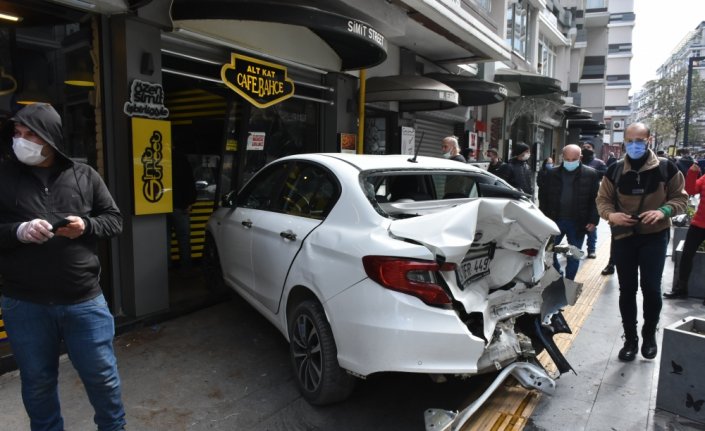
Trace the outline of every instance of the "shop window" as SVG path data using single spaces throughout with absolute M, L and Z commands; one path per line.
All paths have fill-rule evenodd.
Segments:
M 42 26 L 7 28 L 0 29 L 0 62 L 3 78 L 14 84 L 0 94 L 0 118 L 7 119 L 24 105 L 32 103 L 51 103 L 62 117 L 63 125 L 63 152 L 72 159 L 87 163 L 102 172 L 103 160 L 97 159 L 102 142 L 96 142 L 98 128 L 95 103 L 97 66 L 93 60 L 100 57 L 98 49 L 93 43 L 99 29 L 96 19 L 87 19 L 80 22 L 76 22 Z
M 365 144 L 364 153 L 367 154 L 387 154 L 387 118 L 384 116 L 368 116 L 365 121 L 364 146 Z
M 290 155 L 315 152 L 319 150 L 317 120 L 318 111 L 316 105 L 310 101 L 293 98 L 264 109 L 252 108 L 247 127 L 246 158 L 244 172 L 244 182 L 256 172 L 268 163 L 279 158 Z

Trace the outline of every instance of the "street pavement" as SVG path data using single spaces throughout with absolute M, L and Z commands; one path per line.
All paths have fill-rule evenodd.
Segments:
M 529 431 L 551 431 L 555 430 L 616 431 L 678 431 L 705 430 L 705 425 L 656 408 L 656 398 L 658 387 L 663 328 L 688 316 L 705 317 L 705 309 L 701 299 L 664 300 L 657 337 L 659 352 L 654 360 L 644 359 L 639 353 L 633 362 L 620 362 L 616 356 L 623 345 L 621 320 L 618 306 L 619 290 L 617 274 L 605 276 L 594 273 L 586 276 L 603 278 L 605 283 L 601 293 L 567 353 L 566 357 L 576 371 L 578 375 L 566 375 L 557 381 L 556 393 L 552 396 L 542 396 L 525 429 Z M 600 223 L 598 234 L 598 259 L 606 260 L 609 256 L 609 231 L 606 223 Z M 662 281 L 662 291 L 670 291 L 673 283 L 674 264 L 670 254 L 672 248 L 670 244 Z M 644 321 L 641 317 L 642 296 L 638 293 L 639 319 L 639 329 Z M 605 266 L 601 264 L 592 271 L 599 271 Z
M 133 330 L 116 338 L 116 351 L 123 384 L 123 397 L 127 412 L 128 430 L 152 431 L 209 430 L 304 430 L 308 431 L 327 430 L 424 430 L 423 411 L 429 407 L 457 410 L 470 403 L 489 382 L 489 377 L 434 383 L 426 376 L 399 374 L 377 375 L 360 382 L 349 400 L 333 406 L 315 407 L 308 404 L 297 392 L 288 358 L 288 347 L 283 335 L 241 299 L 232 300 L 154 325 Z M 705 426 L 655 409 L 660 354 L 653 360 L 638 359 L 631 363 L 620 363 L 615 357 L 622 344 L 618 307 L 618 284 L 614 275 L 605 277 L 604 289 L 566 355 L 578 374 L 559 378 L 555 396 L 542 396 L 525 428 L 530 431 L 577 430 L 704 430 Z M 79 379 L 65 355 L 60 362 L 60 394 L 66 429 L 72 431 L 94 430 L 92 412 Z M 21 402 L 19 374 L 15 371 L 0 375 L 0 430 L 24 430 L 30 428 Z M 702 316 L 705 309 L 699 299 L 665 301 L 661 327 L 689 315 Z M 670 290 L 673 264 L 669 257 L 663 280 L 663 290 Z M 597 249 L 602 255 L 608 249 L 603 242 Z M 600 236 L 601 242 L 608 240 L 608 232 Z

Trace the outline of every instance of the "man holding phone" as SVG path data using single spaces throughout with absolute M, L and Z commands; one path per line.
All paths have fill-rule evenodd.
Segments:
M 657 353 L 656 332 L 662 305 L 661 282 L 670 232 L 670 218 L 685 211 L 688 197 L 684 189 L 684 178 L 674 163 L 666 159 L 659 159 L 649 147 L 652 141 L 648 127 L 641 123 L 633 123 L 627 127 L 624 135 L 626 152 L 625 158 L 609 167 L 601 183 L 596 202 L 600 216 L 609 222 L 612 228 L 613 243 L 612 256 L 617 269 L 620 290 L 619 305 L 624 331 L 624 345 L 617 355 L 621 361 L 633 361 L 638 351 L 637 318 L 637 292 L 640 284 L 643 296 L 643 317 L 641 354 L 644 358 L 653 359 Z
M 63 151 L 61 118 L 50 104 L 33 104 L 22 108 L 12 119 L 14 128 L 13 147 L 14 157 L 0 163 L 0 181 L 4 186 L 0 191 L 0 273 L 3 278 L 3 295 L 0 301 L 9 342 L 20 371 L 23 401 L 33 430 L 64 430 L 60 408 L 57 385 L 59 358 L 62 341 L 83 383 L 95 412 L 94 421 L 100 431 L 124 430 L 125 422 L 120 383 L 113 347 L 114 321 L 103 296 L 99 282 L 100 265 L 96 250 L 98 240 L 118 235 L 122 229 L 122 216 L 100 175 L 87 165 L 73 161 Z

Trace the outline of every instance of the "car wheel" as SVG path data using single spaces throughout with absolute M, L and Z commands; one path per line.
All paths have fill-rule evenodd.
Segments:
M 329 404 L 341 401 L 348 397 L 354 388 L 355 379 L 339 366 L 337 359 L 337 350 L 331 329 L 320 304 L 314 300 L 307 300 L 302 302 L 295 307 L 291 316 L 289 328 L 290 344 L 290 356 L 297 384 L 304 398 L 312 404 L 317 405 Z
M 208 288 L 214 291 L 219 292 L 226 290 L 216 244 L 211 234 L 206 234 L 203 257 L 203 268 L 205 281 Z

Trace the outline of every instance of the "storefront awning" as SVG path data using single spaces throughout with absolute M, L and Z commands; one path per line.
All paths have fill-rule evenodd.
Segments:
M 508 92 L 504 85 L 488 81 L 474 77 L 444 73 L 428 73 L 423 76 L 436 80 L 445 84 L 457 91 L 459 95 L 459 104 L 466 106 L 482 106 L 500 102 L 504 100 L 507 96 Z
M 574 105 L 564 105 L 563 110 L 564 115 L 566 119 L 572 120 L 583 119 L 592 119 L 592 112 L 581 108 L 581 107 Z
M 545 76 L 530 72 L 510 69 L 502 69 L 495 72 L 495 81 L 503 84 L 521 96 L 531 96 L 542 95 L 561 92 L 561 86 L 559 80 Z
M 266 53 L 328 69 L 350 70 L 373 67 L 387 58 L 387 42 L 384 36 L 367 23 L 338 13 L 309 5 L 302 1 L 294 3 L 281 0 L 173 0 L 172 15 L 175 26 L 204 33 L 238 43 L 248 48 L 258 49 Z M 327 51 L 309 42 L 313 34 L 320 39 L 339 59 L 336 65 L 327 59 Z M 309 31 L 312 35 L 304 34 L 302 30 Z M 319 57 L 321 64 L 315 64 Z
M 383 102 L 394 101 L 399 102 L 399 110 L 404 111 L 427 111 L 452 108 L 458 105 L 459 97 L 458 93 L 450 87 L 440 82 L 427 77 L 412 75 L 395 75 L 389 76 L 370 77 L 366 81 L 366 102 Z
M 567 128 L 572 129 L 581 129 L 581 133 L 589 134 L 592 133 L 598 133 L 606 128 L 605 124 L 599 121 L 591 119 L 569 119 L 567 122 Z

